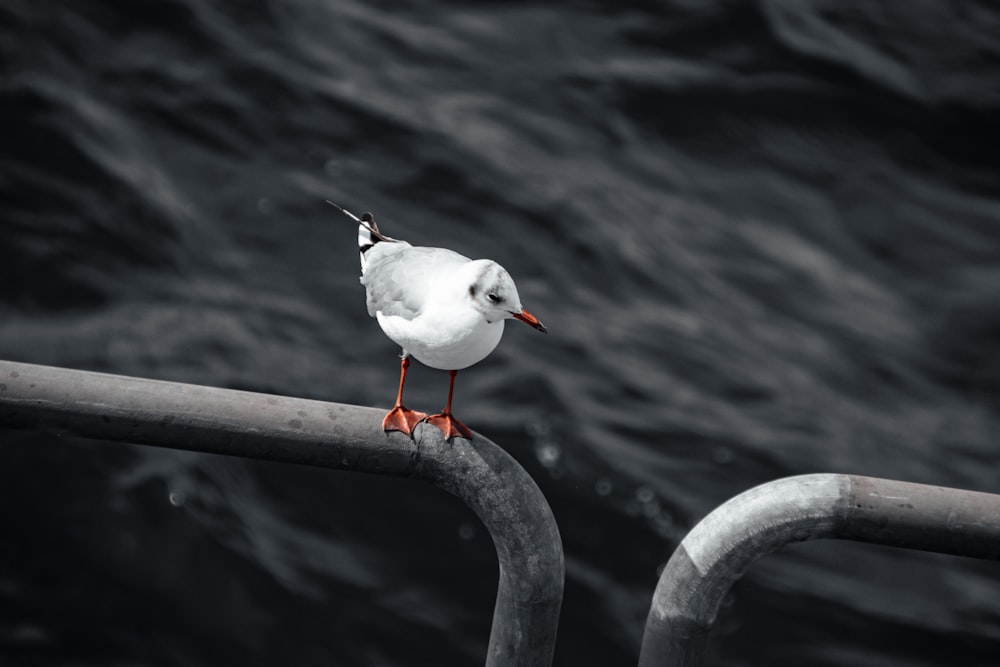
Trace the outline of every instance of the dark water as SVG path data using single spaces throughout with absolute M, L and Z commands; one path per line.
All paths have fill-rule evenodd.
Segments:
M 556 664 L 633 665 L 658 568 L 690 527 L 720 502 L 753 485 L 795 473 L 846 472 L 1000 492 L 1000 11 L 993 2 L 660 2 L 564 4 L 184 0 L 59 3 L 6 0 L 1 7 L 0 358 L 379 406 L 394 397 L 398 352 L 365 314 L 352 229 L 323 199 L 374 212 L 391 235 L 499 260 L 514 274 L 525 306 L 547 323 L 549 337 L 514 325 L 491 358 L 460 376 L 456 413 L 512 453 L 535 477 L 553 506 L 567 551 L 567 586 Z M 460 502 L 416 483 L 144 448 L 6 432 L 1 435 L 0 663 L 7 665 L 468 665 L 483 662 L 497 570 L 490 537 Z M 833 543 L 814 543 L 760 561 L 738 585 L 719 620 L 710 658 L 717 665 L 1000 665 L 1000 569 L 992 563 Z M 432 411 L 444 400 L 447 375 L 415 366 L 407 402 Z

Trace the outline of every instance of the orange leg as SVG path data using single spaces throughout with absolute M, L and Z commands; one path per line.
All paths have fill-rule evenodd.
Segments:
M 427 417 L 427 421 L 442 431 L 446 439 L 450 440 L 456 436 L 471 440 L 472 438 L 472 432 L 462 423 L 453 417 L 451 411 L 452 399 L 455 379 L 457 372 L 456 370 L 449 371 L 450 377 L 449 391 L 446 406 L 441 413 Z
M 401 361 L 401 373 L 396 401 L 393 407 L 384 417 L 382 425 L 384 431 L 399 431 L 411 436 L 415 426 L 428 416 L 424 413 L 412 410 L 402 405 L 402 397 L 406 374 L 410 363 L 409 356 L 404 356 Z

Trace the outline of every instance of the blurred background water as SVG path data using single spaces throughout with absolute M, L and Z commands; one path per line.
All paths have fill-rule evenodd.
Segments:
M 999 492 L 1000 360 L 1000 10 L 995 3 L 802 0 L 533 3 L 312 0 L 5 1 L 0 8 L 0 196 L 0 358 L 376 406 L 390 405 L 397 381 L 397 351 L 365 313 L 353 227 L 323 201 L 330 198 L 357 213 L 370 209 L 391 236 L 498 260 L 514 274 L 524 305 L 549 327 L 549 337 L 513 325 L 495 354 L 459 377 L 456 414 L 519 459 L 550 499 L 566 545 L 567 580 L 556 665 L 634 665 L 657 572 L 687 530 L 716 505 L 755 484 L 802 472 L 843 472 Z M 484 660 L 497 574 L 491 538 L 461 502 L 412 482 L 7 431 L 0 433 L 0 663 L 7 665 L 470 665 Z M 796 546 L 755 565 L 728 599 L 710 646 L 716 665 L 1000 665 L 1000 570 L 992 563 L 828 542 Z M 415 365 L 407 391 L 410 406 L 435 411 L 445 399 L 447 374 Z

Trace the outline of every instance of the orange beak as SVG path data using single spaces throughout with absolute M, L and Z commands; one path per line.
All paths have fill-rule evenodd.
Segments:
M 543 333 L 548 333 L 546 328 L 534 315 L 523 309 L 520 313 L 512 313 L 513 317 L 529 325 Z

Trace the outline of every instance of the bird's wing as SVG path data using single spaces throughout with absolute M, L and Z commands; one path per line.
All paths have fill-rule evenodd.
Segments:
M 434 288 L 434 283 L 440 271 L 471 261 L 457 252 L 441 248 L 415 247 L 394 243 L 378 243 L 369 250 L 366 257 L 367 266 L 361 280 L 367 291 L 367 307 L 370 316 L 374 317 L 379 311 L 388 316 L 398 316 L 410 321 L 418 315 L 428 295 Z

